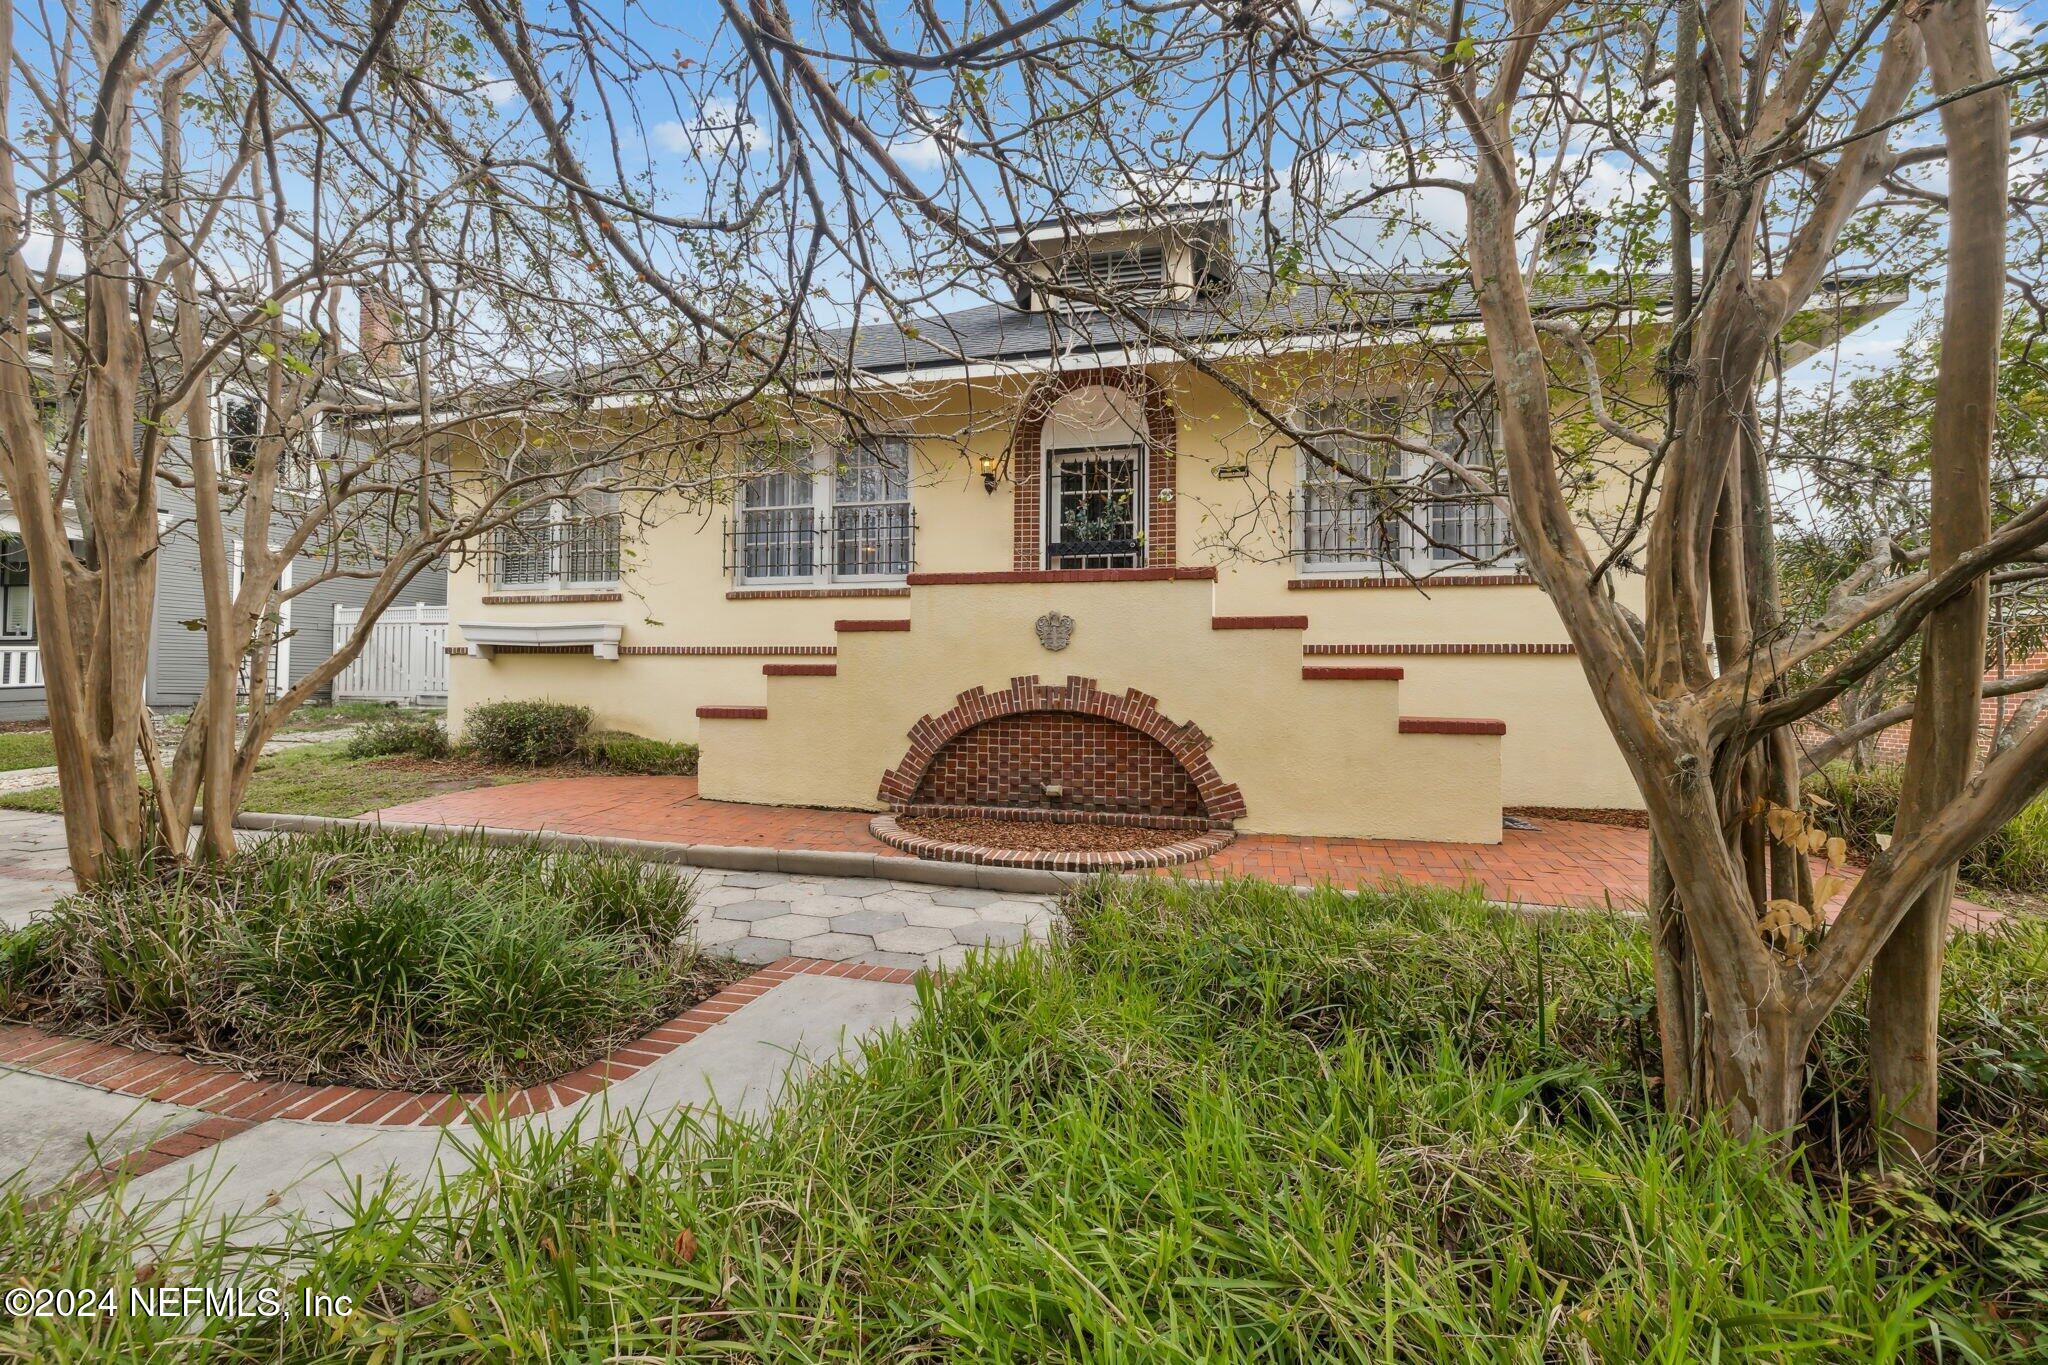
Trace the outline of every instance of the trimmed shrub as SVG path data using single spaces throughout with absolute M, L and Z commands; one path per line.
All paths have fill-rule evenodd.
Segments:
M 596 731 L 585 736 L 580 749 L 587 764 L 621 773 L 671 775 L 694 775 L 698 772 L 699 746 L 690 743 L 665 741 L 618 731 Z
M 1839 762 L 1807 778 L 1806 790 L 1832 803 L 1834 808 L 1820 813 L 1821 823 L 1843 835 L 1857 859 L 1868 860 L 1881 851 L 1880 835 L 1887 839 L 1894 831 L 1902 785 L 1902 768 L 1896 764 L 1871 768 L 1859 773 Z M 2036 801 L 1962 859 L 1961 876 L 1967 882 L 1991 888 L 2021 892 L 2048 891 L 2048 801 Z
M 574 755 L 590 724 L 591 714 L 587 707 L 542 700 L 529 700 L 478 704 L 464 714 L 464 741 L 485 758 L 498 763 L 539 766 L 561 762 Z
M 370 721 L 362 726 L 349 738 L 344 752 L 349 759 L 361 759 L 404 754 L 431 759 L 445 758 L 450 750 L 450 742 L 439 719 L 431 715 L 395 714 Z

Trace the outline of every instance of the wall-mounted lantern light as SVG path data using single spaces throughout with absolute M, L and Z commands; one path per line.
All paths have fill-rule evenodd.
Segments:
M 992 495 L 996 491 L 998 480 L 998 458 L 991 454 L 983 454 L 979 460 L 980 470 L 985 492 Z

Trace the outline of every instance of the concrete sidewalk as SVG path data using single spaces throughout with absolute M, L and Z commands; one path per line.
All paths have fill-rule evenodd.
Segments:
M 368 1127 L 359 1124 L 283 1121 L 233 1125 L 187 1108 L 135 1100 L 84 1085 L 14 1070 L 0 1070 L 0 1110 L 10 1114 L 9 1129 L 0 1139 L 0 1175 L 19 1174 L 31 1190 L 44 1190 L 126 1156 L 142 1154 L 144 1170 L 122 1189 L 125 1203 L 166 1221 L 188 1214 L 237 1220 L 238 1235 L 265 1238 L 286 1220 L 314 1230 L 344 1221 L 355 1198 L 389 1184 L 400 1195 L 472 1167 L 478 1139 L 470 1127 Z M 770 1111 L 789 1082 L 839 1060 L 857 1061 L 859 1043 L 915 1014 L 916 990 L 910 985 L 805 974 L 785 980 L 640 1072 L 572 1105 L 505 1122 L 507 1132 L 589 1130 L 620 1121 L 634 1128 L 675 1121 L 679 1114 L 761 1116 Z

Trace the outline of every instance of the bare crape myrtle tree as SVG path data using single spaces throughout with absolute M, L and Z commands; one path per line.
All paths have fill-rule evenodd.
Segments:
M 604 506 L 647 517 L 714 489 L 722 433 L 757 422 L 737 415 L 772 404 L 798 345 L 792 304 L 820 253 L 786 168 L 740 154 L 707 127 L 665 140 L 662 119 L 702 121 L 695 109 L 654 108 L 603 155 L 615 188 L 598 195 L 560 152 L 584 135 L 574 118 L 533 114 L 571 104 L 574 78 L 507 68 L 463 10 L 394 1 L 260 5 L 63 0 L 35 7 L 0 6 L 0 74 L 8 125 L 0 151 L 0 469 L 27 551 L 71 861 L 82 882 L 153 845 L 181 856 L 194 845 L 207 856 L 232 852 L 232 824 L 263 745 L 283 720 L 348 666 L 377 617 L 411 581 L 448 559 L 485 554 L 525 523 Z M 174 534 L 196 537 L 203 577 L 207 680 L 175 755 L 158 753 L 143 699 L 160 547 Z M 350 644 L 296 680 L 269 676 L 285 603 L 340 576 L 369 585 L 361 626 Z M 137 790 L 136 747 L 142 747 L 150 793 Z
M 1663 1090 L 1670 1108 L 1745 1132 L 1790 1135 L 1801 1124 L 1804 1063 L 1817 1027 L 1866 974 L 1872 982 L 1873 1113 L 1898 1150 L 1927 1151 L 1935 1139 L 1936 1009 L 1956 859 L 2048 785 L 2048 726 L 2034 724 L 1978 767 L 1976 726 L 1990 580 L 2041 561 L 2048 502 L 1993 517 L 1986 487 L 2007 290 L 2032 288 L 2008 269 L 2014 146 L 2041 131 L 2039 49 L 1994 49 L 1984 0 L 1890 3 L 1693 0 L 1643 7 L 1486 0 L 1417 7 L 1366 3 L 1052 3 L 1024 10 L 975 2 L 907 10 L 855 0 L 810 12 L 772 0 L 722 0 L 725 24 L 703 66 L 814 209 L 851 274 L 834 306 L 913 327 L 933 299 L 1003 298 L 1019 267 L 1005 223 L 1067 224 L 1114 205 L 1139 223 L 1221 197 L 1233 219 L 1235 277 L 1198 299 L 1169 300 L 1081 272 L 1042 287 L 1087 311 L 1091 340 L 1184 360 L 1239 397 L 1271 444 L 1379 491 L 1378 516 L 1427 540 L 1416 511 L 1454 489 L 1495 509 L 1511 533 L 1501 551 L 1553 601 L 1650 815 Z M 1909 292 L 1940 310 L 1924 505 L 1811 608 L 1789 609 L 1778 585 L 1776 490 L 1762 440 L 1779 373 L 1848 317 Z M 1795 727 L 1911 647 L 1915 685 L 1906 803 L 1890 850 L 1849 887 L 1824 815 L 1802 802 Z M 599 66 L 626 61 L 629 45 L 572 4 L 539 17 L 473 0 L 506 63 L 533 49 Z M 1935 245 L 1914 279 L 1886 273 L 1908 234 Z M 1213 541 L 1271 544 L 1271 527 L 1210 525 Z M 1432 420 L 1447 408 L 1486 439 L 1436 440 Z M 1072 342 L 1081 309 L 1046 309 L 1048 340 Z M 1401 393 L 1421 414 L 1341 402 L 1359 392 Z M 586 171 L 558 149 L 556 172 L 573 181 Z

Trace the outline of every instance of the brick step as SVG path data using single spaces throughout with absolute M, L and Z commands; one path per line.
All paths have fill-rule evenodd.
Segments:
M 1327 681 L 1401 681 L 1405 675 L 1401 667 L 1383 666 L 1302 666 L 1301 675 L 1304 680 Z
M 1399 733 L 1407 734 L 1484 735 L 1500 736 L 1506 733 L 1506 722 L 1496 719 L 1476 718 L 1405 716 L 1399 719 Z
M 784 663 L 764 665 L 762 669 L 764 676 L 775 677 L 827 677 L 836 676 L 837 670 L 836 664 L 808 664 Z
M 696 716 L 700 719 L 765 720 L 768 716 L 768 709 L 764 706 L 713 706 L 696 707 Z
M 911 628 L 911 622 L 907 619 L 838 619 L 834 624 L 835 631 L 843 633 L 876 632 L 908 632 Z
M 1211 624 L 1213 630 L 1306 630 L 1309 624 L 1307 615 L 1288 616 L 1278 615 L 1274 616 L 1213 616 Z

